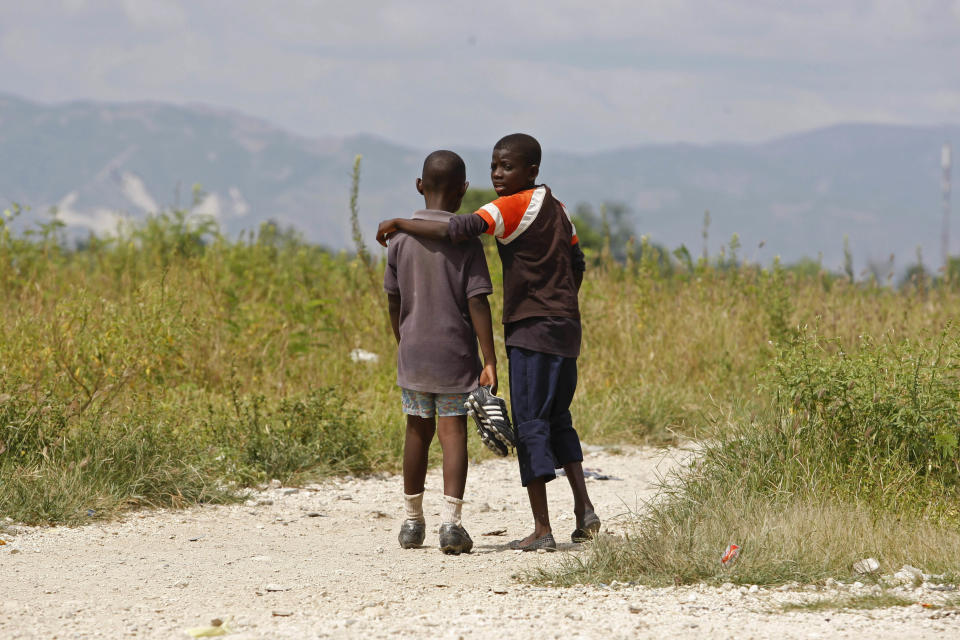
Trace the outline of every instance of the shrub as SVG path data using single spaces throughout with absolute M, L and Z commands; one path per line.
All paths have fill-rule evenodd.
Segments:
M 803 477 L 806 490 L 826 477 L 837 495 L 900 511 L 910 507 L 924 511 L 937 506 L 926 504 L 930 491 L 954 491 L 960 478 L 960 342 L 948 328 L 937 341 L 924 342 L 914 339 L 874 341 L 866 335 L 848 352 L 838 340 L 824 341 L 810 334 L 802 337 L 775 361 L 772 390 L 777 397 L 775 426 L 763 448 L 783 452 L 788 457 L 809 464 L 791 473 Z M 743 455 L 743 446 L 732 445 Z

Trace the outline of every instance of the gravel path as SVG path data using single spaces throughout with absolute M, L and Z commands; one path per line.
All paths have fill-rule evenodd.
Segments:
M 397 476 L 335 480 L 301 489 L 267 488 L 242 505 L 132 514 L 121 521 L 74 528 L 20 528 L 0 534 L 6 544 L 0 547 L 0 638 L 189 638 L 185 630 L 223 620 L 231 638 L 377 638 L 381 637 L 496 638 L 633 638 L 654 637 L 745 638 L 960 637 L 960 616 L 916 606 L 860 612 L 780 612 L 781 602 L 800 602 L 831 595 L 831 590 L 766 591 L 702 586 L 660 589 L 628 586 L 543 589 L 518 583 L 513 576 L 519 571 L 556 565 L 565 555 L 582 553 L 581 546 L 563 543 L 561 553 L 523 553 L 506 550 L 507 541 L 527 534 L 532 521 L 513 461 L 496 460 L 471 466 L 463 521 L 475 540 L 474 554 L 446 557 L 435 548 L 441 488 L 439 471 L 429 473 L 425 506 L 429 524 L 425 548 L 402 551 L 395 540 L 402 516 L 401 483 Z M 588 478 L 588 486 L 607 531 L 620 534 L 627 520 L 624 514 L 650 497 L 655 478 L 674 463 L 669 456 L 650 450 L 632 450 L 618 456 L 590 447 L 586 466 L 614 477 L 607 480 Z M 548 485 L 557 540 L 567 540 L 574 527 L 569 489 L 562 478 Z M 925 602 L 935 601 L 936 594 L 916 593 Z M 504 535 L 484 535 L 504 529 Z

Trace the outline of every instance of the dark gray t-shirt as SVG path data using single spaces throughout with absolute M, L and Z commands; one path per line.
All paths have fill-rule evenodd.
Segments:
M 448 241 L 435 241 L 398 232 L 389 241 L 387 266 L 384 277 L 384 288 L 387 293 L 400 295 L 400 341 L 398 351 L 398 385 L 406 389 L 436 393 L 466 393 L 476 388 L 481 367 L 476 339 L 468 309 L 468 298 L 493 293 L 482 244 L 477 237 L 456 246 Z M 454 214 L 433 210 L 420 210 L 412 218 L 447 222 Z

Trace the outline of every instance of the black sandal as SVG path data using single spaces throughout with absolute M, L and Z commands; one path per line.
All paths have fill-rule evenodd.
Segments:
M 599 533 L 601 526 L 601 522 L 598 516 L 594 512 L 590 512 L 585 515 L 582 524 L 578 525 L 571 535 L 572 542 L 579 543 L 588 541 Z

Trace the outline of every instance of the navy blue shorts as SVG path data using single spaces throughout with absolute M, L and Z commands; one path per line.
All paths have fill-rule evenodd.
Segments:
M 573 426 L 569 409 L 577 383 L 577 371 L 576 358 L 567 358 L 508 345 L 509 379 L 513 420 L 519 434 L 517 450 L 522 485 L 526 486 L 535 479 L 549 481 L 556 477 L 555 469 L 572 462 L 582 462 L 583 458 L 579 437 Z

